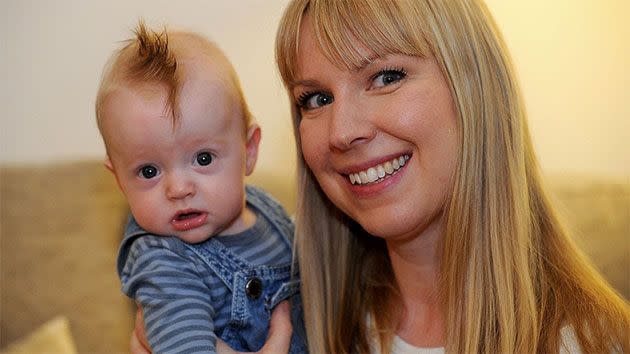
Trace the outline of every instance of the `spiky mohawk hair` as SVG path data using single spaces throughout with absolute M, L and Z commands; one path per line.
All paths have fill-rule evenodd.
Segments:
M 167 85 L 169 93 L 167 101 L 167 105 L 172 111 L 172 115 L 175 123 L 177 116 L 174 111 L 179 87 L 179 79 L 177 73 L 177 62 L 175 54 L 169 47 L 169 40 L 166 28 L 160 33 L 154 31 L 146 28 L 144 21 L 140 20 L 138 26 L 133 32 L 137 37 L 120 51 L 123 52 L 128 50 L 132 52 L 128 65 L 126 76 L 133 82 L 159 82 Z
M 177 74 L 177 60 L 173 51 L 169 46 L 168 39 L 168 33 L 165 27 L 160 33 L 147 28 L 144 21 L 140 20 L 137 27 L 134 31 L 136 39 L 130 39 L 128 44 L 121 51 L 121 57 L 126 57 L 128 61 L 125 76 L 132 82 L 158 82 L 167 86 L 168 94 L 167 103 L 165 109 L 170 110 L 172 114 L 173 124 L 177 123 L 177 119 L 178 115 L 175 110 L 179 88 L 179 78 Z
M 160 33 L 149 29 L 141 19 L 133 33 L 135 37 L 124 41 L 125 45 L 114 53 L 106 65 L 97 95 L 95 108 L 98 128 L 102 131 L 102 106 L 107 95 L 119 85 L 132 85 L 144 83 L 159 83 L 165 85 L 168 91 L 165 113 L 170 113 L 174 127 L 179 119 L 176 111 L 180 81 L 176 56 L 173 48 L 169 47 L 169 37 L 165 27 Z
M 171 32 L 164 29 L 161 32 L 150 30 L 141 19 L 134 31 L 134 37 L 123 42 L 123 47 L 114 52 L 106 64 L 98 91 L 95 104 L 97 124 L 102 136 L 103 130 L 103 108 L 108 96 L 119 88 L 144 84 L 158 84 L 166 88 L 168 96 L 164 109 L 165 116 L 171 116 L 174 129 L 177 125 L 181 116 L 178 110 L 178 102 L 181 88 L 188 75 L 184 64 L 187 58 L 196 58 L 220 67 L 221 76 L 225 79 L 224 88 L 230 92 L 239 104 L 246 127 L 250 124 L 253 118 L 244 97 L 237 74 L 229 60 L 221 50 L 212 42 L 203 36 L 192 32 L 182 31 Z

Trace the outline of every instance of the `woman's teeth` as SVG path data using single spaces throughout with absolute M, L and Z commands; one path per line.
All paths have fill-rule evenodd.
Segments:
M 401 168 L 410 159 L 409 155 L 404 155 L 381 164 L 371 167 L 366 170 L 355 173 L 349 174 L 350 184 L 366 184 L 375 182 L 380 180 L 384 178 L 389 175 L 391 175 Z

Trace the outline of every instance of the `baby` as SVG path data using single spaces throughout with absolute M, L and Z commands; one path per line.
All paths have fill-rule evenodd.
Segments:
M 114 175 L 129 204 L 132 215 L 127 225 L 118 258 L 118 268 L 123 292 L 138 302 L 142 308 L 149 342 L 155 353 L 196 352 L 215 352 L 217 336 L 238 351 L 258 351 L 266 340 L 271 310 L 281 301 L 292 297 L 292 317 L 295 333 L 291 342 L 291 353 L 306 352 L 306 347 L 301 334 L 301 307 L 298 294 L 299 282 L 292 266 L 291 247 L 294 227 L 282 207 L 262 191 L 244 184 L 244 177 L 252 173 L 256 162 L 261 133 L 259 127 L 252 121 L 234 69 L 221 51 L 203 36 L 187 32 L 156 32 L 148 30 L 141 21 L 134 37 L 112 55 L 105 69 L 96 100 L 97 123 L 105 144 L 107 154 L 105 165 Z

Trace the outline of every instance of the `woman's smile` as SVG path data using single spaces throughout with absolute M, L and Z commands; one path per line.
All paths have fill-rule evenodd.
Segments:
M 396 173 L 401 169 L 410 158 L 409 154 L 404 154 L 392 159 L 388 159 L 383 163 L 379 163 L 366 169 L 363 169 L 357 172 L 349 173 L 348 176 L 350 183 L 354 185 L 368 185 L 382 182 L 382 181 Z

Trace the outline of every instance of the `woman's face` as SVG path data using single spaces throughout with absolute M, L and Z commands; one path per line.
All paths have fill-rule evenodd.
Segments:
M 298 71 L 292 93 L 301 110 L 302 118 L 299 127 L 302 151 L 306 162 L 331 201 L 373 235 L 393 240 L 415 237 L 428 230 L 440 230 L 442 210 L 450 193 L 458 152 L 456 114 L 449 89 L 434 58 L 422 58 L 403 55 L 391 55 L 381 58 L 374 58 L 371 52 L 365 48 L 364 57 L 373 59 L 357 71 L 337 67 L 327 60 L 318 45 L 311 27 L 310 19 L 306 16 L 302 24 L 298 56 Z

